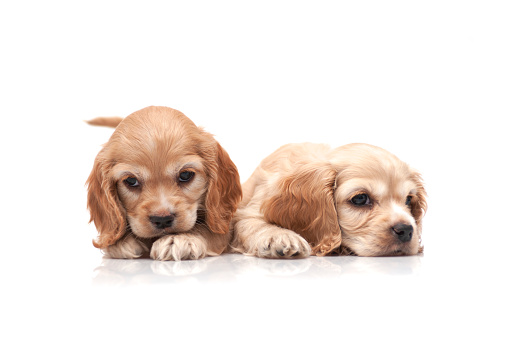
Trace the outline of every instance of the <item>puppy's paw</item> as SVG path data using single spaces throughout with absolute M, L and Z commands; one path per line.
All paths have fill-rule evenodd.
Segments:
M 182 260 L 190 260 L 204 258 L 207 254 L 207 249 L 206 242 L 201 237 L 185 234 L 180 234 L 178 235 L 170 235 L 162 237 L 153 243 L 150 255 L 151 259 L 164 261 L 171 260 L 179 261 Z
M 138 258 L 149 251 L 146 245 L 141 242 L 133 237 L 128 236 L 120 240 L 113 245 L 107 247 L 104 251 L 105 256 L 109 258 L 122 259 L 133 259 Z
M 295 232 L 283 228 L 272 230 L 259 234 L 256 246 L 256 251 L 255 255 L 265 258 L 273 258 L 277 259 L 282 258 L 302 258 L 307 257 L 311 254 L 311 249 L 307 241 Z

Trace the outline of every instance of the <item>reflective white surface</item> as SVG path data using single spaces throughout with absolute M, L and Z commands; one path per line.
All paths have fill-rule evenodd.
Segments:
M 22 278 L 11 286 L 13 293 L 5 293 L 10 316 L 18 315 L 7 327 L 16 329 L 21 336 L 37 333 L 52 333 L 59 337 L 78 332 L 81 337 L 199 336 L 221 333 L 228 337 L 292 336 L 299 337 L 333 335 L 399 337 L 427 338 L 437 336 L 485 335 L 490 338 L 503 337 L 503 325 L 508 318 L 503 305 L 508 301 L 506 268 L 492 265 L 495 261 L 469 254 L 445 257 L 438 255 L 369 258 L 361 257 L 314 257 L 298 260 L 273 260 L 230 254 L 193 261 L 161 262 L 148 259 L 130 260 L 105 259 L 93 253 L 89 260 L 75 261 L 64 259 L 57 269 L 54 262 L 47 262 L 42 274 L 32 274 L 38 270 L 26 267 L 17 277 Z M 28 266 L 38 266 L 37 260 Z M 31 319 L 30 326 L 25 325 L 27 319 Z
M 101 264 L 95 268 L 92 280 L 94 286 L 111 286 L 122 287 L 140 284 L 166 284 L 195 283 L 199 284 L 248 282 L 253 279 L 261 279 L 281 283 L 280 279 L 308 281 L 313 284 L 325 281 L 329 283 L 360 276 L 367 278 L 372 277 L 393 276 L 416 277 L 421 276 L 422 256 L 369 258 L 349 256 L 323 257 L 312 257 L 301 260 L 290 260 L 264 259 L 236 254 L 226 254 L 218 257 L 209 257 L 202 260 L 173 262 L 169 261 L 162 262 L 148 259 L 128 260 L 102 259 Z

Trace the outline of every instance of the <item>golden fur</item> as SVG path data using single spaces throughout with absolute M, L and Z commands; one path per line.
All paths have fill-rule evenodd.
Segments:
M 367 256 L 413 255 L 421 251 L 422 217 L 426 210 L 426 195 L 420 175 L 395 156 L 381 148 L 365 144 L 352 144 L 333 149 L 326 145 L 306 143 L 285 145 L 262 161 L 252 175 L 242 186 L 244 196 L 234 217 L 234 238 L 231 245 L 234 251 L 261 257 L 277 258 L 305 257 L 311 254 L 320 256 L 334 253 Z M 367 195 L 370 203 L 360 206 L 354 204 L 352 199 Z M 396 225 L 403 225 L 408 228 L 405 235 L 398 236 L 402 233 Z
M 226 249 L 231 237 L 230 222 L 241 196 L 240 180 L 236 167 L 227 154 L 212 135 L 199 128 L 181 112 L 170 108 L 153 106 L 138 111 L 125 118 L 103 118 L 91 120 L 90 124 L 113 127 L 119 124 L 111 137 L 97 156 L 91 173 L 88 179 L 88 208 L 99 234 L 93 245 L 103 250 L 110 258 L 135 258 L 149 254 L 153 259 L 167 260 L 197 259 L 209 255 L 218 255 Z M 156 221 L 165 219 L 165 223 Z

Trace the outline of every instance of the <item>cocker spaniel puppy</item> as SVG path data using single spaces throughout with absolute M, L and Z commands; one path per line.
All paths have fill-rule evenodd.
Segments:
M 231 237 L 230 222 L 241 196 L 241 187 L 237 169 L 227 153 L 211 135 L 195 125 L 192 121 L 179 111 L 165 107 L 147 107 L 124 118 L 101 118 L 88 122 L 92 124 L 113 127 L 119 125 L 97 156 L 91 173 L 88 179 L 88 208 L 99 234 L 93 244 L 104 251 L 107 256 L 114 258 L 135 258 L 150 254 L 151 258 L 159 260 L 172 260 L 195 259 L 222 253 L 227 247 Z
M 321 256 L 333 253 L 372 256 L 414 255 L 422 251 L 421 241 L 422 217 L 426 210 L 426 195 L 420 175 L 395 156 L 381 148 L 365 144 L 352 144 L 333 149 L 325 145 L 306 143 L 285 145 L 262 161 L 250 178 L 243 185 L 243 199 L 233 219 L 234 229 L 233 249 L 238 252 L 261 257 L 279 258 L 305 257 L 311 254 Z

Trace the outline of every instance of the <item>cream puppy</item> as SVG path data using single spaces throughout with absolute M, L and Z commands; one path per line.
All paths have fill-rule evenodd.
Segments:
M 266 258 L 281 258 L 304 257 L 311 255 L 325 255 L 333 253 L 374 256 L 414 255 L 421 251 L 422 218 L 427 208 L 425 191 L 421 177 L 418 173 L 392 154 L 381 148 L 365 144 L 352 144 L 332 149 L 328 145 L 304 143 L 285 145 L 264 159 L 248 180 L 243 185 L 243 198 L 233 220 L 234 228 L 234 238 L 232 244 L 234 251 Z

